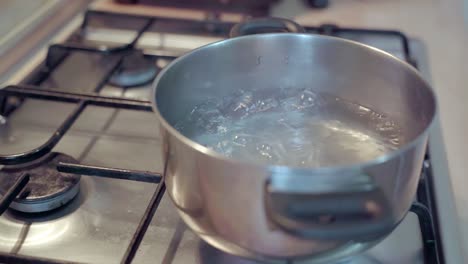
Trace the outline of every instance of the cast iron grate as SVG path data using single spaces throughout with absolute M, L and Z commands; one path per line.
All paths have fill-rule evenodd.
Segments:
M 38 159 L 51 152 L 57 144 L 72 126 L 87 106 L 97 106 L 148 112 L 152 111 L 151 102 L 143 100 L 98 95 L 99 92 L 119 66 L 127 53 L 135 48 L 136 44 L 143 34 L 152 28 L 157 21 L 184 24 L 190 32 L 223 36 L 227 36 L 231 23 L 210 20 L 204 21 L 195 21 L 123 14 L 108 12 L 88 10 L 85 14 L 81 29 L 85 31 L 94 16 L 106 17 L 111 20 L 126 18 L 140 21 L 136 36 L 128 44 L 110 48 L 97 48 L 75 43 L 55 44 L 49 47 L 46 59 L 37 73 L 31 77 L 23 84 L 7 86 L 0 90 L 0 116 L 8 116 L 14 109 L 7 104 L 9 96 L 22 99 L 31 98 L 47 101 L 75 103 L 76 107 L 72 112 L 45 143 L 32 150 L 11 155 L 0 155 L 0 165 L 13 165 L 25 163 Z M 73 52 L 83 52 L 119 56 L 107 73 L 93 89 L 94 93 L 77 93 L 45 89 L 38 86 Z M 104 177 L 152 183 L 158 185 L 128 246 L 121 263 L 132 263 L 136 253 L 165 192 L 165 186 L 161 175 L 153 172 L 101 167 L 78 164 L 62 163 L 57 167 L 59 171 L 97 177 Z M 428 155 L 422 172 L 420 185 L 418 189 L 417 201 L 412 205 L 411 210 L 418 216 L 423 240 L 424 259 L 426 263 L 444 263 L 443 254 L 435 205 L 432 176 Z M 339 36 L 344 33 L 358 35 L 362 34 L 392 36 L 398 38 L 403 52 L 404 59 L 416 67 L 415 62 L 411 56 L 408 39 L 404 34 L 398 31 L 363 29 L 344 28 L 333 25 L 323 25 L 319 27 L 306 27 L 307 32 Z M 72 263 L 72 262 L 5 253 L 0 253 L 0 263 Z M 0 200 L 0 215 L 5 211 L 16 196 L 22 190 L 29 180 L 29 176 L 25 172 Z M 171 60 L 176 57 L 164 55 L 150 55 L 160 59 Z

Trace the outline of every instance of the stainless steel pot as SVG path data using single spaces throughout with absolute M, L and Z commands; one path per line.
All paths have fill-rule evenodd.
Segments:
M 376 243 L 390 233 L 404 217 L 414 199 L 426 145 L 428 130 L 433 121 L 436 110 L 435 96 L 429 86 L 411 66 L 380 50 L 354 42 L 332 37 L 301 33 L 303 29 L 294 22 L 280 19 L 258 19 L 237 25 L 231 30 L 232 38 L 199 48 L 175 60 L 160 73 L 154 84 L 154 109 L 161 124 L 166 162 L 165 177 L 168 192 L 182 217 L 189 227 L 208 243 L 222 250 L 236 255 L 267 259 L 309 257 L 324 261 L 361 251 Z M 267 165 L 228 158 L 186 137 L 174 128 L 175 124 L 186 117 L 195 106 L 209 99 L 218 99 L 242 87 L 254 87 L 272 92 L 284 85 L 301 87 L 311 86 L 318 91 L 324 91 L 390 115 L 402 125 L 406 142 L 397 149 L 371 160 L 355 164 L 320 167 L 289 167 L 272 164 Z M 258 33 L 285 31 L 299 33 Z

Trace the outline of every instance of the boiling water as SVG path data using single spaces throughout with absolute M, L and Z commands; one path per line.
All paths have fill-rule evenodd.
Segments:
M 343 165 L 371 160 L 399 147 L 403 140 L 401 129 L 394 121 L 385 115 L 358 104 L 325 94 L 320 94 L 308 89 L 283 91 L 275 96 L 266 94 L 239 91 L 218 101 L 207 101 L 196 106 L 185 119 L 177 123 L 175 127 L 183 134 L 195 141 L 226 156 L 243 160 L 272 164 L 305 167 L 317 167 Z

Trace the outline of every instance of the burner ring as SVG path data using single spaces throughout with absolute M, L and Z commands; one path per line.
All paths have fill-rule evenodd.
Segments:
M 131 87 L 135 87 L 144 85 L 153 81 L 157 74 L 159 70 L 154 61 L 145 57 L 142 51 L 138 50 L 133 50 L 123 58 L 123 62 L 109 80 L 109 83 L 114 86 L 127 88 Z
M 30 175 L 30 180 L 21 193 L 15 199 L 11 204 L 9 208 L 19 211 L 29 213 L 35 213 L 49 211 L 60 207 L 68 203 L 78 194 L 80 187 L 80 183 L 81 176 L 72 174 L 57 172 L 56 167 L 61 162 L 74 163 L 78 163 L 78 161 L 67 155 L 60 153 L 50 153 L 44 157 L 29 163 L 18 165 L 3 167 L 0 171 L 0 195 L 5 193 L 14 183 L 21 174 L 26 172 Z
M 29 213 L 36 213 L 50 211 L 57 208 L 61 207 L 65 205 L 73 199 L 78 193 L 80 189 L 79 184 L 76 184 L 70 189 L 65 193 L 63 193 L 63 196 L 56 196 L 46 200 L 27 200 L 18 201 L 16 200 L 11 203 L 10 208 L 20 212 Z

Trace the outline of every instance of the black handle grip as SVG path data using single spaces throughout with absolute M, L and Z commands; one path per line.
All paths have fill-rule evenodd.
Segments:
M 295 22 L 291 20 L 280 18 L 256 18 L 258 19 L 253 19 L 243 22 L 234 25 L 230 32 L 230 37 L 232 38 L 247 35 L 266 33 L 284 32 L 297 33 L 305 33 L 305 29 L 301 26 Z
M 360 183 L 349 185 L 337 185 L 335 190 L 331 184 L 318 187 L 312 187 L 310 192 L 289 190 L 284 189 L 278 190 L 267 181 L 266 188 L 266 204 L 267 216 L 274 225 L 294 235 L 309 239 L 330 240 L 345 240 L 368 241 L 382 236 L 392 231 L 397 222 L 392 216 L 391 207 L 383 193 L 377 186 L 369 183 Z M 303 184 L 314 184 L 310 181 Z

